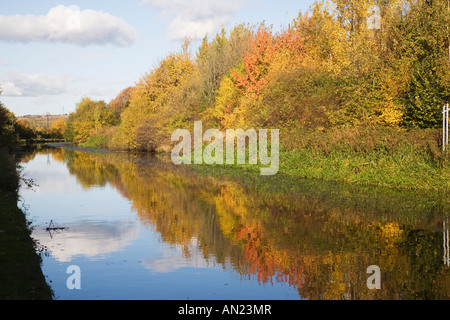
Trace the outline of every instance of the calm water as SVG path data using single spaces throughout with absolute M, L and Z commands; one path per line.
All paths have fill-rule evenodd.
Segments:
M 60 148 L 47 148 L 22 155 L 23 172 L 37 184 L 31 189 L 21 188 L 22 203 L 34 228 L 32 234 L 39 244 L 43 272 L 57 299 L 351 299 L 450 299 L 450 283 L 448 225 L 449 200 L 437 194 L 420 194 L 365 187 L 360 187 L 277 176 L 247 176 L 243 173 L 240 181 L 203 175 L 185 167 L 172 166 L 170 159 L 117 153 L 96 154 Z M 367 268 L 372 265 L 380 266 L 381 289 L 369 289 Z M 70 266 L 79 266 L 81 289 L 68 289 L 67 280 L 72 274 L 67 272 Z M 51 222 L 65 229 L 46 231 Z

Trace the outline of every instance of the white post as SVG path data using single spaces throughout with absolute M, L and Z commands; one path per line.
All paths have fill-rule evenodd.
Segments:
M 450 266 L 450 253 L 449 234 L 448 223 L 448 219 L 447 219 L 443 221 L 443 239 L 444 255 L 443 259 L 445 265 Z
M 450 266 L 450 245 L 448 239 L 449 241 L 448 225 L 447 225 L 445 229 L 445 235 L 447 242 L 446 240 L 447 248 L 447 266 Z M 448 219 L 447 222 L 448 223 Z
M 442 117 L 443 115 L 442 126 L 442 145 L 443 151 L 446 151 L 446 146 L 448 142 L 448 132 L 447 134 L 448 128 L 448 105 L 444 105 L 443 108 Z
M 448 139 L 448 110 L 449 112 L 448 107 L 448 102 L 447 105 L 445 109 L 445 148 L 447 151 Z
M 446 222 L 447 221 L 443 220 L 443 259 L 445 266 L 447 263 L 447 254 L 446 237 Z
M 443 116 L 442 121 L 442 150 L 445 151 L 445 138 L 444 140 L 445 134 L 445 106 L 444 104 L 442 111 L 443 109 L 442 114 L 442 118 Z
M 443 135 L 442 137 L 443 151 L 446 151 L 448 143 L 449 143 L 448 131 L 449 129 L 449 123 L 448 119 L 449 115 L 449 104 L 443 106 L 443 111 L 442 134 Z

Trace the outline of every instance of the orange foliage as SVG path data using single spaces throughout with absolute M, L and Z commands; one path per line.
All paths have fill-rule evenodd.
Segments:
M 110 101 L 109 106 L 115 113 L 119 116 L 127 106 L 131 97 L 131 93 L 133 89 L 133 87 L 129 87 L 127 88 L 122 90 L 115 98 Z
M 272 31 L 264 27 L 260 27 L 255 36 L 250 38 L 249 43 L 250 49 L 245 52 L 244 61 L 244 74 L 232 70 L 231 72 L 234 76 L 237 83 L 237 87 L 247 92 L 258 93 L 267 83 L 272 71 L 284 69 L 301 62 L 305 52 L 304 38 L 300 32 L 298 26 L 299 22 L 293 27 L 289 26 L 286 30 L 283 30 L 280 34 L 273 36 Z
M 274 39 L 272 35 L 272 31 L 260 26 L 255 37 L 250 38 L 249 42 L 250 50 L 245 52 L 244 63 L 245 72 L 243 75 L 234 71 L 231 71 L 236 79 L 238 87 L 247 91 L 257 92 L 267 84 L 267 73 L 276 48 Z
M 281 52 L 286 59 L 289 65 L 294 65 L 300 63 L 304 57 L 306 48 L 304 43 L 305 39 L 303 35 L 299 30 L 300 22 L 294 22 L 296 23 L 293 27 L 289 26 L 288 29 L 280 33 L 277 37 L 277 51 Z

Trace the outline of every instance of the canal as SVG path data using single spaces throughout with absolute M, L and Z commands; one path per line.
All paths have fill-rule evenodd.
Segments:
M 20 192 L 21 202 L 32 225 L 32 234 L 42 259 L 42 270 L 57 299 L 262 299 L 266 300 L 331 299 L 450 299 L 450 282 L 448 230 L 450 202 L 445 196 L 312 180 L 275 176 L 235 175 L 231 178 L 225 174 L 208 174 L 213 168 L 178 166 L 171 164 L 170 157 L 96 151 L 54 146 L 22 153 L 20 162 L 26 178 L 33 180 L 33 187 L 22 186 Z

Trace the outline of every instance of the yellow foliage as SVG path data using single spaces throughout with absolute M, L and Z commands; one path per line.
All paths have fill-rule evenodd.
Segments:
M 400 227 L 398 223 L 394 222 L 390 223 L 388 223 L 384 225 L 381 225 L 380 227 L 382 231 L 382 235 L 386 242 L 390 244 L 391 244 L 398 241 L 402 239 L 403 231 Z
M 236 116 L 232 114 L 234 110 L 239 104 L 240 91 L 236 87 L 233 79 L 233 75 L 229 74 L 222 79 L 219 89 L 217 93 L 217 96 L 213 110 L 213 116 L 219 120 L 221 125 L 225 128 L 233 128 L 235 124 Z
M 121 123 L 112 142 L 116 148 L 131 149 L 137 149 L 140 143 L 137 139 L 137 129 L 145 122 L 150 121 L 154 127 L 155 131 L 162 130 L 169 121 L 166 110 L 173 93 L 193 71 L 194 65 L 190 59 L 187 46 L 184 46 L 181 52 L 171 54 L 161 61 L 158 67 L 142 77 L 131 92 L 129 105 L 121 115 Z
M 403 114 L 403 112 L 399 110 L 394 107 L 384 107 L 381 111 L 381 115 L 379 116 L 379 120 L 381 124 L 393 126 L 398 126 L 402 120 Z
M 53 133 L 55 135 L 61 137 L 63 136 L 64 131 L 66 127 L 66 123 L 63 119 L 59 119 L 57 120 L 51 124 L 50 129 Z

